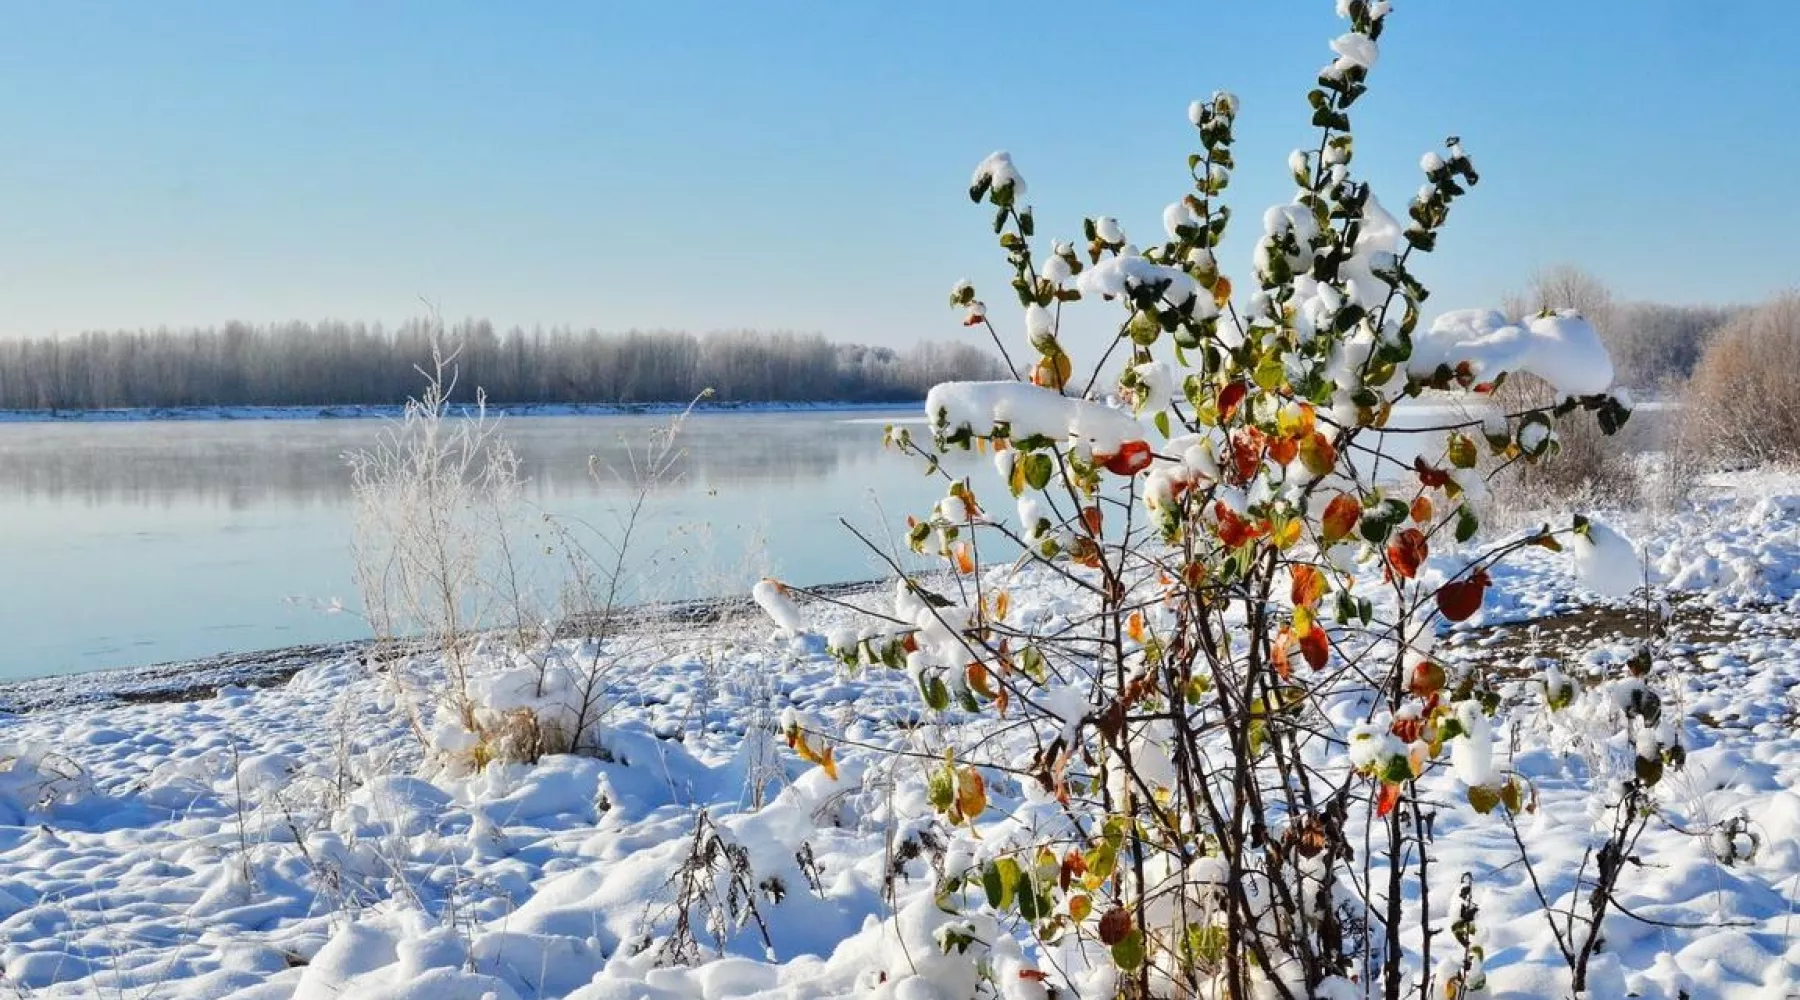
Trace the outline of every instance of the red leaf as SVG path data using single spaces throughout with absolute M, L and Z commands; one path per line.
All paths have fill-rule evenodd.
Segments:
M 1423 485 L 1429 488 L 1441 488 L 1450 482 L 1449 474 L 1432 466 L 1424 460 L 1422 456 L 1416 456 L 1413 465 L 1415 471 Z
M 1239 431 L 1231 438 L 1231 458 L 1237 483 L 1248 482 L 1260 468 L 1265 448 L 1265 438 L 1260 430 L 1250 426 Z
M 1218 520 L 1218 536 L 1223 544 L 1229 548 L 1236 548 L 1253 540 L 1260 535 L 1260 531 L 1221 502 L 1215 501 L 1215 514 Z
M 1146 441 L 1128 441 L 1123 443 L 1120 451 L 1106 458 L 1102 463 L 1108 471 L 1121 476 L 1131 476 L 1149 466 L 1152 460 L 1151 448 Z
M 1102 943 L 1108 946 L 1118 943 L 1131 931 L 1133 923 L 1131 913 L 1122 907 L 1115 907 L 1101 917 L 1098 927 L 1098 935 Z
M 1442 690 L 1446 682 L 1446 674 L 1442 667 L 1428 660 L 1423 660 L 1414 666 L 1409 680 L 1408 691 L 1422 698 L 1428 698 Z
M 1448 621 L 1464 621 L 1481 608 L 1489 579 L 1484 572 L 1479 572 L 1469 579 L 1446 584 L 1437 591 L 1436 598 L 1439 611 Z
M 1410 579 L 1416 576 L 1418 569 L 1428 555 L 1428 544 L 1425 534 L 1414 528 L 1408 528 L 1398 534 L 1395 539 L 1387 548 L 1387 555 L 1393 570 L 1401 576 Z
M 1217 404 L 1218 418 L 1221 423 L 1229 419 L 1246 394 L 1247 386 L 1242 382 L 1232 382 L 1220 390 Z
M 1300 637 L 1299 643 L 1303 656 L 1311 667 L 1316 670 L 1323 669 L 1328 662 L 1330 649 L 1328 636 L 1324 628 L 1316 624 Z
M 1401 793 L 1401 787 L 1396 784 L 1387 784 L 1383 783 L 1378 796 L 1376 815 L 1380 817 L 1385 817 L 1394 810 L 1399 801 Z

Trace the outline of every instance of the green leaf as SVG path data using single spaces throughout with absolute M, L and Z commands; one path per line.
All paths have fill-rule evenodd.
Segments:
M 928 802 L 937 812 L 946 812 L 955 802 L 955 780 L 953 772 L 947 768 L 939 768 L 930 774 L 928 781 Z
M 1048 916 L 1048 913 L 1040 913 L 1039 901 L 1030 873 L 1021 869 L 1014 882 L 1015 899 L 1019 913 L 1026 921 L 1034 923 L 1042 916 Z
M 1121 970 L 1134 971 L 1143 965 L 1147 956 L 1144 936 L 1141 928 L 1133 927 L 1122 939 L 1112 946 L 1111 953 L 1115 963 Z
M 1466 542 L 1473 538 L 1479 529 L 1479 523 L 1476 515 L 1467 503 L 1459 508 L 1457 521 L 1454 533 L 1455 540 L 1460 543 Z
M 1501 790 L 1483 785 L 1472 785 L 1467 788 L 1467 799 L 1471 806 L 1479 813 L 1485 815 L 1491 813 L 1494 808 L 1501 803 Z
M 1023 458 L 1025 480 L 1033 489 L 1042 490 L 1047 486 L 1054 471 L 1054 463 L 1048 455 L 1034 452 L 1027 455 Z
M 941 677 L 933 675 L 929 677 L 922 677 L 920 683 L 924 698 L 928 706 L 934 710 L 941 711 L 946 710 L 950 702 L 950 692 Z
M 1167 410 L 1160 410 L 1153 416 L 1153 423 L 1161 435 L 1166 439 L 1171 437 L 1170 421 Z
M 1379 545 L 1385 543 L 1391 532 L 1394 525 L 1377 510 L 1366 514 L 1362 517 L 1359 526 L 1359 532 L 1364 539 L 1372 544 Z
M 1015 859 L 1008 857 L 1003 857 L 989 862 L 983 868 L 982 878 L 983 886 L 989 905 L 998 910 L 1007 910 L 1013 905 L 1016 888 L 1023 872 Z
M 1477 453 L 1473 440 L 1463 434 L 1452 434 L 1447 449 L 1448 458 L 1453 466 L 1460 469 L 1472 468 L 1477 462 Z

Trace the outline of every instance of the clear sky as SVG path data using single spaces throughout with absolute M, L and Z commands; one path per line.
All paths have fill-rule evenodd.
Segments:
M 1233 203 L 1240 225 L 1225 262 L 1247 282 L 1248 243 L 1264 206 L 1289 197 L 1285 155 L 1310 140 L 1304 94 L 1340 26 L 1327 0 L 1189 0 L 1181 3 L 701 2 L 110 2 L 5 0 L 0 18 L 0 336 L 285 319 L 405 320 L 429 298 L 449 317 L 486 316 L 501 325 L 801 329 L 892 344 L 966 336 L 944 299 L 956 278 L 971 277 L 998 304 L 1007 274 L 986 218 L 964 195 L 971 167 L 994 148 L 1010 149 L 1029 183 L 1042 235 L 1076 237 L 1083 214 L 1112 214 L 1147 239 L 1160 232 L 1160 207 L 1186 192 L 1187 101 L 1225 86 L 1242 97 Z M 1419 183 L 1417 157 L 1456 132 L 1484 175 L 1421 273 L 1435 291 L 1427 309 L 1492 304 L 1541 265 L 1577 261 L 1632 299 L 1744 301 L 1800 282 L 1800 215 L 1791 177 L 1800 152 L 1800 3 L 1784 0 L 1503 3 L 1400 0 L 1384 37 L 1372 93 L 1355 107 L 1360 170 L 1397 211 Z

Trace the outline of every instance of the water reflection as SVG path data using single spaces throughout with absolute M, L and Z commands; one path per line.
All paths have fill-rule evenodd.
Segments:
M 87 424 L 0 424 L 0 498 L 63 504 L 171 505 L 201 503 L 240 509 L 269 504 L 303 505 L 348 503 L 351 487 L 344 454 L 371 445 L 381 426 L 372 420 L 337 421 L 175 422 Z M 875 470 L 892 464 L 880 451 L 880 415 L 846 419 L 788 414 L 700 415 L 689 420 L 679 442 L 684 453 L 675 470 L 682 484 L 734 488 L 830 477 L 846 470 Z M 520 417 L 503 420 L 503 432 L 521 458 L 528 496 L 538 503 L 624 487 L 653 430 L 667 423 L 664 417 Z M 589 475 L 589 457 L 596 459 L 598 478 Z
M 367 631 L 356 615 L 351 558 L 352 506 L 345 452 L 369 445 L 382 428 L 376 421 L 350 420 L 0 425 L 0 557 L 9 571 L 0 590 L 0 679 L 198 657 L 217 653 L 359 637 Z M 835 525 L 840 515 L 872 528 L 882 519 L 871 498 L 878 494 L 890 520 L 925 509 L 943 490 L 914 463 L 880 448 L 881 420 L 916 415 L 910 410 L 886 414 L 720 414 L 693 417 L 683 433 L 679 478 L 658 492 L 646 516 L 659 597 L 701 596 L 741 589 L 765 570 L 804 585 L 877 576 L 881 565 Z M 631 489 L 617 477 L 589 475 L 589 456 L 629 477 L 631 456 L 666 417 L 508 417 L 504 428 L 523 462 L 528 503 L 571 520 L 604 525 Z M 318 610 L 337 598 L 351 613 L 331 615 Z

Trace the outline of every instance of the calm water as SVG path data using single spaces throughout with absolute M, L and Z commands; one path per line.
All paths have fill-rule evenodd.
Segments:
M 352 504 L 344 452 L 369 446 L 382 428 L 377 420 L 0 425 L 0 680 L 364 636 L 351 573 Z M 878 577 L 884 568 L 835 522 L 842 515 L 869 531 L 924 510 L 943 490 L 914 462 L 880 448 L 882 424 L 918 414 L 907 411 L 700 415 L 686 425 L 679 481 L 654 494 L 649 532 L 659 598 L 741 593 L 766 572 L 802 584 Z M 589 456 L 625 468 L 624 442 L 641 442 L 662 416 L 507 417 L 503 429 L 525 462 L 526 502 L 546 512 L 603 525 L 629 492 L 616 481 L 598 484 L 589 474 Z M 335 598 L 353 613 L 325 610 Z M 878 492 L 888 513 L 884 520 L 872 498 Z

